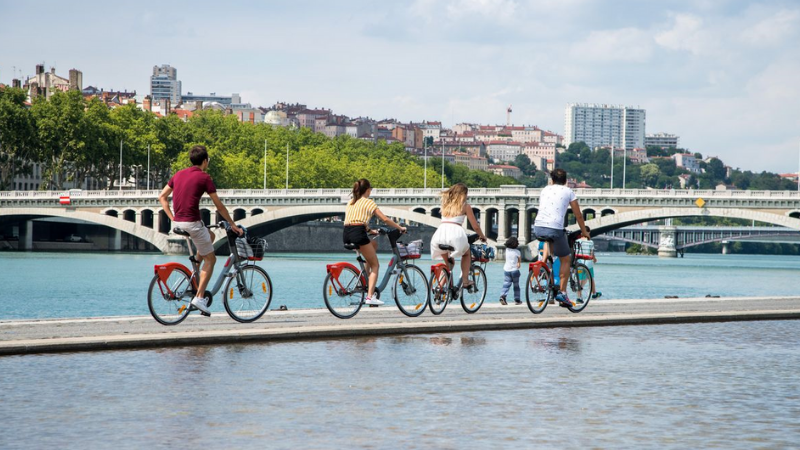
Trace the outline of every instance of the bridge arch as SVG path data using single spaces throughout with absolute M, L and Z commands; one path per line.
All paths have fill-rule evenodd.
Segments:
M 80 220 L 89 223 L 96 225 L 101 225 L 127 233 L 151 244 L 163 252 L 167 251 L 167 235 L 159 233 L 155 230 L 138 224 L 134 221 L 127 220 L 123 217 L 118 217 L 118 212 L 115 210 L 107 210 L 104 214 L 82 211 L 70 211 L 59 209 L 41 207 L 39 208 L 6 208 L 0 209 L 0 217 L 6 216 L 7 217 L 15 216 L 36 218 L 43 217 L 56 217 Z
M 796 218 L 800 219 L 800 211 L 791 211 L 793 212 L 789 212 L 788 215 L 791 218 Z
M 604 216 L 585 222 L 592 230 L 592 235 L 598 235 L 616 229 L 635 224 L 676 217 L 694 217 L 698 216 L 732 218 L 756 221 L 800 230 L 800 218 L 796 218 L 777 214 L 745 209 L 737 209 L 709 208 L 701 210 L 697 208 L 660 208 L 658 209 L 645 209 Z

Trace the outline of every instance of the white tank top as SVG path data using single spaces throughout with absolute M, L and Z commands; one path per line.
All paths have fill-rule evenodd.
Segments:
M 466 215 L 459 215 L 461 216 L 451 217 L 443 217 L 442 219 L 442 223 L 451 223 L 459 225 L 463 225 L 464 221 L 465 221 Z

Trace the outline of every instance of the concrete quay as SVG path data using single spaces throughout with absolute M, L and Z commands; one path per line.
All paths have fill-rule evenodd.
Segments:
M 239 324 L 230 319 L 224 311 L 214 313 L 210 319 L 194 313 L 180 325 L 167 327 L 159 324 L 149 316 L 140 316 L 0 321 L 0 356 L 47 353 L 177 347 L 195 345 L 221 345 L 318 339 L 333 339 L 375 336 L 541 328 L 669 324 L 764 320 L 800 320 L 800 297 L 737 297 L 729 298 L 646 299 L 636 300 L 594 300 L 583 312 L 576 314 L 552 304 L 542 314 L 533 315 L 525 305 L 502 306 L 490 298 L 478 313 L 468 316 L 458 304 L 450 304 L 442 315 L 434 316 L 428 311 L 418 318 L 405 317 L 392 302 L 380 308 L 363 308 L 355 318 L 347 320 L 336 319 L 325 309 L 315 309 L 268 312 L 253 324 Z

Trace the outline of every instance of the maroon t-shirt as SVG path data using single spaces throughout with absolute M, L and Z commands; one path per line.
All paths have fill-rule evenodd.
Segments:
M 169 180 L 168 184 L 173 190 L 172 202 L 173 200 L 174 217 L 176 222 L 189 222 L 200 221 L 201 217 L 199 207 L 199 202 L 204 193 L 216 193 L 216 188 L 211 177 L 197 166 L 193 166 L 179 171 Z

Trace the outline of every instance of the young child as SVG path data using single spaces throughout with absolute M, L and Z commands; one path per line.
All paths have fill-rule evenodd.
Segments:
M 518 238 L 512 237 L 505 242 L 506 250 L 505 254 L 504 277 L 504 281 L 501 292 L 500 301 L 501 305 L 507 305 L 506 297 L 512 283 L 514 287 L 514 294 L 515 304 L 519 305 L 522 304 L 521 299 L 521 294 L 519 281 L 520 277 L 521 253 L 518 249 Z
M 592 277 L 591 294 L 591 298 L 595 299 L 603 295 L 602 293 L 597 291 L 595 284 L 594 264 L 597 260 L 594 251 L 594 243 L 590 240 L 584 237 L 580 237 L 577 242 L 579 246 L 578 252 L 583 255 L 591 255 L 592 259 L 587 259 L 582 261 L 589 269 L 589 271 Z M 589 227 L 586 227 L 587 231 L 591 231 Z

